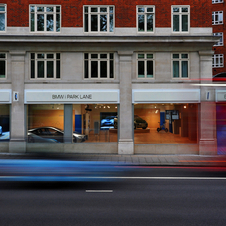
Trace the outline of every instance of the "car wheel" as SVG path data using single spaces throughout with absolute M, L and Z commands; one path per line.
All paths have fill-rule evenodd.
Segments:
M 114 123 L 114 129 L 117 129 L 117 123 Z
M 141 129 L 146 129 L 148 127 L 144 127 Z
M 168 130 L 169 129 L 165 128 L 165 132 L 168 132 Z
M 157 128 L 158 133 L 161 129 L 159 128 Z
M 134 131 L 136 128 L 136 124 L 134 124 Z

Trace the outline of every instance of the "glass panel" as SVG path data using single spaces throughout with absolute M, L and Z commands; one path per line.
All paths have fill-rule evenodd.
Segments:
M 140 31 L 140 32 L 144 31 L 144 15 L 138 15 L 138 31 Z
M 0 11 L 4 11 L 3 12 L 5 11 L 5 6 L 0 6 Z
M 107 15 L 100 15 L 100 31 L 107 31 Z
M 52 7 L 46 7 L 46 12 L 54 12 L 54 8 Z
M 179 12 L 179 8 L 173 8 L 173 12 Z
M 91 58 L 93 59 L 97 59 L 98 58 L 98 54 L 91 54 Z
M 188 12 L 188 8 L 182 8 L 182 12 Z
M 153 31 L 153 15 L 151 14 L 147 14 L 147 31 Z
M 0 104 L 0 141 L 9 141 L 10 137 L 10 104 Z
M 100 8 L 100 12 L 107 12 L 107 8 Z
M 57 63 L 56 67 L 57 65 L 56 72 L 56 78 L 59 79 L 60 77 L 60 69 L 61 71 L 60 66 L 60 62 L 58 59 L 56 63 Z
M 89 74 L 88 67 L 88 61 L 85 61 L 84 68 L 85 74 L 85 78 L 88 78 L 88 72 Z
M 173 31 L 179 31 L 179 15 L 173 15 Z
M 100 54 L 100 58 L 107 58 L 107 54 Z
M 153 61 L 147 61 L 147 78 L 153 78 Z
M 53 15 L 47 15 L 46 23 L 46 27 L 47 31 L 54 31 L 54 24 Z
M 113 13 L 113 7 L 110 7 L 110 13 Z
M 54 76 L 54 62 L 52 61 L 47 61 L 47 78 L 53 78 Z
M 147 12 L 153 12 L 153 8 L 147 8 Z
M 144 12 L 146 10 L 143 8 L 139 7 L 138 10 L 138 12 Z
M 114 59 L 114 54 L 112 53 L 110 53 L 110 59 Z
M 60 14 L 57 14 L 56 17 L 56 31 L 59 32 L 60 32 L 61 22 L 60 18 Z
M 138 58 L 141 59 L 142 58 L 143 59 L 144 58 L 144 54 L 138 54 Z
M 44 14 L 38 14 L 37 17 L 37 31 L 44 31 Z
M 138 78 L 144 78 L 145 77 L 144 66 L 144 61 L 138 61 Z
M 47 54 L 47 58 L 49 59 L 53 59 L 54 58 L 54 54 Z
M 37 54 L 38 57 L 36 58 L 44 58 L 44 54 Z
M 110 32 L 113 32 L 114 28 L 114 25 L 113 14 L 110 14 Z
M 103 78 L 107 78 L 107 61 L 101 61 L 100 64 L 100 77 Z
M 98 61 L 91 61 L 91 78 L 98 78 Z
M 85 13 L 88 13 L 88 7 L 85 7 L 84 9 Z
M 44 12 L 44 7 L 37 7 L 37 11 L 40 12 Z
M 84 55 L 84 59 L 88 59 L 88 53 L 85 53 Z
M 35 54 L 33 53 L 31 53 L 31 59 L 35 59 Z
M 5 71 L 6 67 L 5 63 L 5 59 L 4 61 L 0 60 L 0 78 L 5 78 L 5 73 L 6 75 Z
M 173 54 L 173 59 L 179 59 L 179 54 Z
M 57 59 L 60 59 L 60 53 L 57 53 L 56 56 Z
M 32 13 L 30 19 L 31 19 L 30 22 L 31 23 L 30 26 L 31 24 L 30 30 L 31 32 L 35 31 L 35 24 L 34 20 L 35 14 Z
M 38 63 L 38 69 L 37 67 L 38 73 L 38 78 L 44 78 L 44 61 L 40 61 L 36 62 Z
M 174 78 L 178 78 L 179 76 L 179 61 L 173 61 L 173 76 Z
M 188 61 L 182 61 L 182 76 L 183 78 L 187 78 L 188 76 Z
M 6 56 L 6 54 L 2 53 L 0 53 L 0 58 L 5 58 Z
M 88 32 L 88 27 L 89 29 L 88 24 L 88 14 L 85 14 L 85 23 L 84 21 L 85 25 L 84 31 L 87 32 Z
M 98 16 L 96 15 L 91 15 L 91 31 L 98 31 Z
M 61 8 L 60 6 L 56 6 L 56 12 L 59 13 Z
M 110 62 L 110 78 L 114 78 L 114 62 L 112 59 Z
M 35 7 L 34 6 L 30 6 L 30 12 L 35 12 Z
M 92 7 L 91 10 L 91 12 L 98 12 L 98 8 L 96 8 Z
M 30 73 L 31 78 L 35 78 L 35 61 L 33 60 L 31 60 L 31 75 Z
M 0 31 L 5 31 L 5 15 L 6 14 L 2 13 L 0 15 Z
M 147 54 L 147 58 L 150 58 L 148 59 L 153 58 L 153 54 Z
M 188 59 L 188 54 L 181 54 L 181 57 L 184 59 Z
M 182 15 L 182 31 L 188 31 L 188 15 Z

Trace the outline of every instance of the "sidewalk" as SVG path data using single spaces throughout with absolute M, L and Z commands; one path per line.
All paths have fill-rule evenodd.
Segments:
M 44 158 L 51 159 L 58 159 L 58 160 L 62 159 L 82 161 L 104 161 L 135 165 L 146 166 L 226 166 L 226 155 L 216 155 L 212 156 L 202 155 L 128 155 L 106 154 L 65 154 L 61 153 L 57 154 L 56 153 L 52 154 L 29 154 L 31 153 L 24 154 L 4 153 L 0 153 L 0 159 L 29 159 L 33 158 L 38 159 Z

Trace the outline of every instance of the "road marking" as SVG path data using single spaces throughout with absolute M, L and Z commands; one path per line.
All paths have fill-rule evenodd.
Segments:
M 112 190 L 86 190 L 87 193 L 111 193 L 114 191 Z

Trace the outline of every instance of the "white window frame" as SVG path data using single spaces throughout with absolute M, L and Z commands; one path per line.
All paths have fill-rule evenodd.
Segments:
M 29 29 L 31 33 L 57 33 L 61 32 L 62 27 L 61 24 L 61 5 L 42 5 L 33 4 L 29 5 Z M 37 15 L 39 15 L 40 14 L 44 14 L 44 31 L 38 31 L 37 28 Z M 53 15 L 54 27 L 53 31 L 47 31 L 47 25 L 46 27 L 47 19 L 47 15 Z M 57 15 L 60 15 L 60 22 L 59 27 L 60 25 L 60 29 L 58 32 L 57 27 Z M 32 20 L 32 15 L 34 15 L 34 32 L 32 29 L 32 25 L 31 18 Z M 47 10 L 45 10 L 49 7 L 53 7 L 54 11 L 52 12 L 47 12 Z M 37 11 L 38 7 L 44 7 L 44 11 L 40 11 L 39 13 L 38 9 Z M 31 7 L 34 7 L 34 12 L 31 12 Z M 57 12 L 57 7 L 60 7 L 60 12 Z
M 52 80 L 60 80 L 61 78 L 61 57 L 61 53 L 57 52 L 58 53 L 48 52 L 30 52 L 30 67 L 29 78 L 32 80 L 41 80 L 45 79 Z M 47 63 L 48 61 L 52 61 L 54 62 L 53 69 L 54 69 L 53 73 L 53 77 L 49 78 L 47 76 Z M 40 61 L 44 61 L 44 76 L 43 78 L 39 78 L 38 75 L 38 62 Z M 57 76 L 57 62 L 60 62 L 59 64 L 60 64 L 59 74 L 60 76 L 58 79 Z M 32 60 L 34 63 L 34 77 L 33 79 L 31 75 L 32 73 Z M 55 56 L 52 58 L 47 58 L 47 54 L 52 54 Z M 38 58 L 38 54 L 44 54 L 44 58 Z M 60 58 L 58 60 L 57 58 L 57 54 L 59 54 Z M 34 56 L 36 57 L 32 58 L 32 54 L 36 55 Z
M 106 33 L 113 33 L 115 29 L 115 9 L 114 5 L 84 5 L 83 8 L 83 25 L 84 33 L 99 33 L 101 34 Z M 101 21 L 100 16 L 103 15 L 107 15 L 107 31 L 100 31 L 100 23 Z M 91 15 L 97 15 L 98 19 L 97 18 L 98 24 L 98 30 L 96 31 L 91 31 Z M 110 30 L 110 20 L 112 14 L 113 20 L 113 30 Z M 88 31 L 86 31 L 86 17 L 88 14 Z M 100 12 L 100 8 L 107 8 L 107 12 Z M 97 8 L 98 10 L 98 12 L 90 12 L 92 11 L 91 8 Z M 113 8 L 113 12 L 111 12 L 110 8 Z M 88 8 L 88 12 L 86 12 L 86 8 Z
M 212 4 L 223 3 L 224 3 L 224 0 L 212 0 Z
M 216 12 L 212 12 L 212 25 L 216 25 L 223 24 L 223 11 L 214 11 Z
M 98 53 L 93 52 L 89 53 L 85 52 L 87 53 L 84 53 L 84 78 L 85 80 L 89 79 L 96 80 L 104 80 L 108 79 L 112 80 L 115 79 L 115 65 L 114 67 L 115 59 L 115 54 L 112 52 L 107 52 L 109 53 L 104 52 Z M 91 72 L 91 62 L 93 61 L 97 61 L 98 63 L 98 76 L 96 77 L 92 77 Z M 100 62 L 103 61 L 107 61 L 107 78 L 101 77 Z M 113 73 L 113 78 L 110 77 L 111 73 L 111 67 L 110 65 L 112 61 L 113 63 L 112 67 Z M 88 65 L 88 77 L 86 77 L 86 63 L 88 62 L 87 67 Z M 107 54 L 107 58 L 101 58 L 101 54 Z M 98 58 L 92 58 L 92 54 L 97 54 L 98 56 Z M 85 57 L 85 54 L 88 54 L 88 58 Z M 113 58 L 110 57 L 110 54 L 113 54 Z
M 189 33 L 190 31 L 190 5 L 172 5 L 171 8 L 171 25 L 172 33 Z M 188 30 L 186 31 L 182 31 L 182 19 L 183 15 L 187 15 L 188 17 Z M 179 31 L 174 31 L 174 22 L 173 24 L 174 20 L 174 15 L 179 15 Z M 182 12 L 183 7 L 184 8 L 188 8 L 188 12 Z M 179 12 L 173 12 L 174 8 L 179 8 Z
M 155 54 L 152 52 L 138 52 L 136 55 L 136 73 L 137 79 L 155 79 Z M 147 77 L 147 61 L 152 61 L 153 63 L 153 77 Z M 138 64 L 139 61 L 143 61 L 144 63 L 144 77 L 139 77 L 138 70 L 139 65 Z M 139 55 L 142 54 L 144 55 L 144 58 L 139 58 Z M 152 58 L 148 58 L 147 55 L 149 54 L 153 56 Z
M 137 31 L 139 34 L 146 33 L 154 33 L 155 31 L 155 6 L 153 5 L 138 5 L 136 8 L 137 19 L 136 21 Z M 148 14 L 152 14 L 153 16 L 153 30 L 151 31 L 147 31 L 147 18 Z M 144 15 L 144 31 L 139 31 L 139 18 L 138 20 L 139 15 Z M 144 12 L 139 12 L 139 8 L 144 8 Z M 151 10 L 152 8 L 152 12 L 148 12 L 150 8 Z
M 5 4 L 1 4 L 0 2 L 0 7 L 5 7 L 5 10 L 4 11 L 0 11 L 0 14 L 5 14 L 5 30 L 0 30 L 0 33 L 5 33 L 7 29 L 7 5 Z
M 219 68 L 224 67 L 224 54 L 215 54 L 213 55 L 212 56 L 212 67 L 215 68 Z
M 179 80 L 183 79 L 184 80 L 189 79 L 190 75 L 190 60 L 189 53 L 187 52 L 174 52 L 172 53 L 171 54 L 171 71 L 172 79 L 181 79 Z M 174 77 L 173 75 L 174 71 L 172 70 L 174 69 L 173 62 L 175 61 L 179 61 L 179 77 Z M 189 75 L 186 77 L 182 77 L 182 63 L 183 61 L 187 61 L 188 63 L 187 68 L 188 66 L 187 70 L 188 68 L 187 74 Z M 179 54 L 179 58 L 173 58 L 174 54 Z M 184 54 L 186 54 L 189 56 L 186 58 L 182 58 L 183 53 Z
M 215 44 L 214 46 L 223 46 L 224 44 L 224 39 L 223 32 L 219 32 L 217 33 L 213 33 L 214 36 L 220 37 L 220 41 Z
M 5 52 L 0 52 L 0 54 L 5 54 L 5 58 L 0 58 L 0 61 L 4 61 L 5 63 L 5 77 L 0 77 L 0 81 L 1 80 L 7 79 L 7 53 Z

